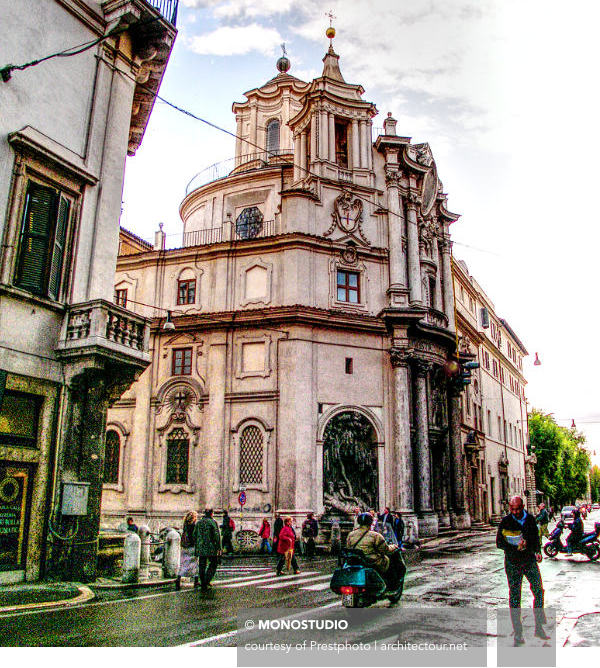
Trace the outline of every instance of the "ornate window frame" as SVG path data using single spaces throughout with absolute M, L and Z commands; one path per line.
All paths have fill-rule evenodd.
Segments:
M 130 435 L 129 429 L 121 422 L 112 420 L 106 423 L 105 434 L 109 431 L 114 431 L 118 434 L 120 441 L 119 463 L 117 483 L 103 483 L 102 488 L 104 490 L 111 490 L 120 493 L 124 493 L 124 471 L 126 450 Z
M 366 267 L 364 263 L 357 260 L 353 263 L 346 262 L 341 258 L 331 258 L 329 264 L 329 280 L 330 284 L 329 297 L 329 305 L 331 309 L 359 312 L 364 313 L 368 312 L 368 279 Z M 359 303 L 354 303 L 337 300 L 337 271 L 351 272 L 358 274 L 359 288 Z
M 189 377 L 176 376 L 165 383 L 158 393 L 156 411 L 155 443 L 158 450 L 158 475 L 157 488 L 159 493 L 169 492 L 175 494 L 185 493 L 192 494 L 196 492 L 196 485 L 193 479 L 199 465 L 199 456 L 198 446 L 200 439 L 202 416 L 201 393 L 201 388 L 198 383 L 188 382 Z M 189 440 L 188 467 L 188 484 L 176 483 L 166 483 L 167 465 L 167 439 L 172 430 L 182 428 Z M 170 400 L 175 390 L 180 390 L 186 397 L 181 405 Z
M 258 483 L 246 484 L 246 490 L 252 489 L 263 492 L 269 492 L 269 477 L 268 473 L 270 444 L 273 427 L 268 426 L 264 421 L 259 418 L 244 418 L 237 426 L 231 429 L 232 439 L 231 447 L 233 468 L 233 479 L 232 492 L 240 492 L 240 440 L 244 429 L 250 426 L 254 426 L 258 428 L 261 433 L 263 439 L 262 482 Z

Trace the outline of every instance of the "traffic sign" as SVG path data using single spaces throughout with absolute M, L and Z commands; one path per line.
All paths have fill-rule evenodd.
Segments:
M 246 501 L 246 495 L 244 491 L 242 491 L 239 493 L 238 500 L 240 506 L 241 506 L 245 505 Z

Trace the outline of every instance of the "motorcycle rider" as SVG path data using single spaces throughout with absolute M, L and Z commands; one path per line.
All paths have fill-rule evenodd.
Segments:
M 346 547 L 359 550 L 363 553 L 365 561 L 368 565 L 378 571 L 383 578 L 389 590 L 398 590 L 397 594 L 390 600 L 393 604 L 398 601 L 402 593 L 406 568 L 401 552 L 397 545 L 392 544 L 388 545 L 381 534 L 370 529 L 374 517 L 369 513 L 361 513 L 357 519 L 358 527 L 347 535 Z
M 573 522 L 567 526 L 570 528 L 571 532 L 567 538 L 566 542 L 567 544 L 567 554 L 573 554 L 573 549 L 583 536 L 584 532 L 584 526 L 581 518 L 579 509 L 575 509 L 573 512 Z

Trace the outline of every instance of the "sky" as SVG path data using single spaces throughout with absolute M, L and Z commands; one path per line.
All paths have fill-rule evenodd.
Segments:
M 462 216 L 451 228 L 455 258 L 465 260 L 469 270 L 494 303 L 498 315 L 508 321 L 531 354 L 525 364 L 529 405 L 553 414 L 559 424 L 569 427 L 573 419 L 600 465 L 600 409 L 598 340 L 600 312 L 593 299 L 600 244 L 598 213 L 589 203 L 597 185 L 599 144 L 597 90 L 599 3 L 589 0 L 397 0 L 180 0 L 177 38 L 159 95 L 228 131 L 236 131 L 231 104 L 276 75 L 275 64 L 284 41 L 292 66 L 289 73 L 306 81 L 320 75 L 328 42 L 324 34 L 332 10 L 337 33 L 334 44 L 345 80 L 365 87 L 364 99 L 376 103 L 379 113 L 373 124 L 381 127 L 388 111 L 398 120 L 397 133 L 431 145 L 450 210 Z M 206 167 L 234 156 L 234 139 L 157 101 L 140 150 L 127 163 L 121 224 L 149 241 L 162 221 L 170 246 L 180 245 L 182 228 L 178 209 L 189 181 Z M 537 351 L 542 365 L 532 366 Z

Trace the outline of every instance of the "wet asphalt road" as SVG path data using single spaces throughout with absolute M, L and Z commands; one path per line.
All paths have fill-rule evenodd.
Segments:
M 335 566 L 335 560 L 318 558 L 310 562 L 300 560 L 300 575 L 277 578 L 273 573 L 273 559 L 266 557 L 224 560 L 209 593 L 203 594 L 189 586 L 176 593 L 172 587 L 118 591 L 96 590 L 97 598 L 93 601 L 74 608 L 15 613 L 0 616 L 0 646 L 122 646 L 235 645 L 237 612 L 250 608 L 275 607 L 312 609 L 312 616 L 336 611 L 340 599 L 328 589 L 330 575 Z M 507 606 L 507 590 L 502 553 L 495 548 L 495 532 L 450 540 L 434 549 L 422 551 L 422 561 L 409 568 L 404 596 L 400 606 L 388 612 L 397 620 L 402 619 L 402 607 L 428 606 L 437 607 L 472 606 L 490 608 Z M 562 556 L 555 560 L 545 559 L 542 566 L 547 606 L 556 606 L 560 633 L 567 634 L 560 643 L 600 646 L 600 615 L 585 614 L 600 609 L 600 562 L 590 563 L 583 555 L 570 558 Z M 531 597 L 526 584 L 523 589 L 523 607 L 530 606 Z M 585 523 L 591 529 L 594 520 L 600 520 L 600 512 Z

